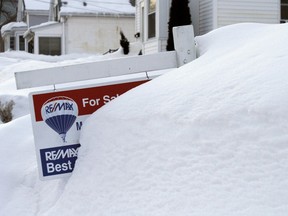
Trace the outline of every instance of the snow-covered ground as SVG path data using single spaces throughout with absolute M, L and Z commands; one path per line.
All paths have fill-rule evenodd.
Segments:
M 114 216 L 229 216 L 286 216 L 288 211 L 288 84 L 288 40 L 288 25 L 238 24 L 219 29 L 196 38 L 199 56 L 197 60 L 163 75 L 128 92 L 109 103 L 93 114 L 85 123 L 81 136 L 81 148 L 75 169 L 71 178 L 41 182 L 38 177 L 33 137 L 26 93 L 33 90 L 15 90 L 13 71 L 23 68 L 47 67 L 99 59 L 99 56 L 74 56 L 52 57 L 36 56 L 16 52 L 0 53 L 0 100 L 7 101 L 11 99 L 15 100 L 14 120 L 6 124 L 0 124 L 1 155 L 0 160 L 0 216 L 50 216 L 54 215 L 69 216 L 89 215 Z

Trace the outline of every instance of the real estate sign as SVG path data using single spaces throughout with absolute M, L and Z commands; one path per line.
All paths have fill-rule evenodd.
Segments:
M 87 87 L 66 89 L 64 90 L 39 92 L 31 93 L 29 97 L 31 108 L 31 114 L 34 137 L 39 171 L 40 179 L 44 180 L 62 177 L 70 175 L 73 170 L 78 154 L 78 150 L 80 146 L 79 139 L 81 129 L 88 116 L 110 101 L 129 90 L 147 81 L 147 79 L 143 80 L 137 81 L 123 81 L 120 83 L 108 84 L 100 86 L 91 86 Z

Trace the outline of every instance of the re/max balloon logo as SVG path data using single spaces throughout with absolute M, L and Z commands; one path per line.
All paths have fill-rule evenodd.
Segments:
M 74 111 L 74 103 L 64 102 L 60 103 L 56 101 L 53 105 L 53 103 L 51 103 L 46 106 L 45 107 L 46 114 L 49 114 L 54 112 L 63 110 L 65 111 L 69 110 Z
M 78 115 L 78 107 L 76 102 L 72 99 L 68 97 L 64 96 L 58 96 L 52 98 L 48 100 L 42 105 L 41 112 L 42 117 L 46 124 L 52 129 L 59 134 L 62 139 L 63 142 L 66 143 L 66 135 L 67 133 L 74 123 Z

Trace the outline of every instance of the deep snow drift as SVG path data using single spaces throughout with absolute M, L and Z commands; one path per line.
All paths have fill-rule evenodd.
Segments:
M 42 216 L 63 215 L 140 216 L 177 216 L 181 215 L 198 216 L 241 216 L 286 216 L 288 211 L 288 116 L 287 112 L 288 102 L 288 40 L 288 25 L 239 24 L 222 28 L 196 38 L 200 57 L 195 61 L 136 88 L 109 103 L 93 114 L 85 123 L 81 136 L 81 144 L 80 155 L 74 172 L 70 179 L 41 182 L 37 179 L 36 160 L 31 149 L 33 144 L 29 118 L 25 116 L 17 119 L 6 125 L 0 125 L 0 136 L 5 137 L 4 148 L 0 150 L 2 154 L 10 153 L 12 144 L 15 152 L 25 152 L 27 160 L 20 158 L 24 166 L 6 156 L 0 165 L 5 174 L 5 179 L 1 178 L 1 193 L 3 188 L 6 199 L 1 196 L 0 215 L 37 215 Z M 25 131 L 19 138 L 13 137 L 21 130 Z M 26 168 L 20 170 L 17 165 Z

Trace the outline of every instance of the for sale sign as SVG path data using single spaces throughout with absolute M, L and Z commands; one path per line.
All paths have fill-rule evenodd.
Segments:
M 40 176 L 41 180 L 62 177 L 70 175 L 74 168 L 80 146 L 79 139 L 80 133 L 83 125 L 88 116 L 107 103 L 129 90 L 147 81 L 148 80 L 141 80 L 139 81 L 124 81 L 120 83 L 98 86 L 92 86 L 79 88 L 74 88 L 57 91 L 36 92 L 30 94 L 31 114 L 37 158 Z

